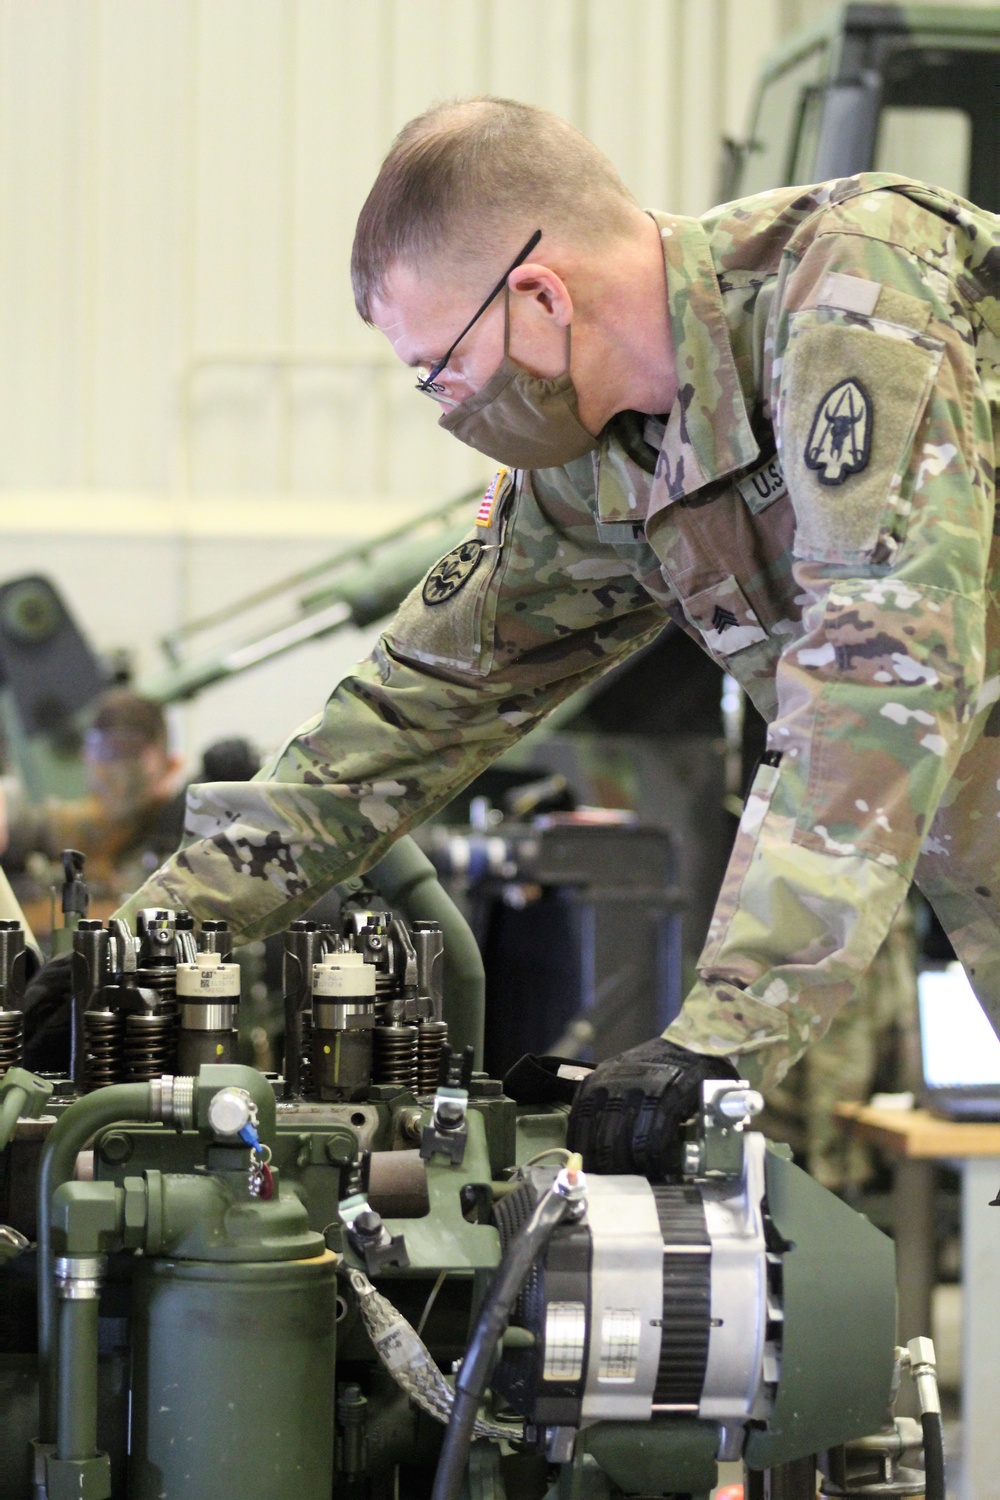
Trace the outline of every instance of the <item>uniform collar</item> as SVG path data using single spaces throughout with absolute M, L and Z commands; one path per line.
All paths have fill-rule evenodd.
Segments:
M 650 215 L 660 231 L 665 264 L 672 335 L 677 368 L 678 396 L 668 418 L 660 450 L 651 501 L 653 511 L 753 462 L 760 451 L 751 427 L 732 350 L 729 331 L 708 236 L 698 220 L 652 211 Z

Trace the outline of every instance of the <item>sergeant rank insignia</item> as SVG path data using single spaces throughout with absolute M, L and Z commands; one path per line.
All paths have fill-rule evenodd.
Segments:
M 823 396 L 815 413 L 804 453 L 805 464 L 817 473 L 819 484 L 836 487 L 853 474 L 865 469 L 869 459 L 872 422 L 872 407 L 870 398 L 859 380 L 850 378 L 837 384 Z
M 483 544 L 476 540 L 470 540 L 461 544 L 441 558 L 426 577 L 422 591 L 422 597 L 426 605 L 433 606 L 446 602 L 460 590 L 475 571 L 483 554 Z

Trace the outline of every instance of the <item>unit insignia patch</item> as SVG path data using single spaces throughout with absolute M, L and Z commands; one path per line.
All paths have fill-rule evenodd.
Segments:
M 814 416 L 804 453 L 804 460 L 807 467 L 817 472 L 819 483 L 826 486 L 840 485 L 851 475 L 865 469 L 869 460 L 872 424 L 872 403 L 860 380 L 850 378 L 835 385 L 820 401 Z
M 425 603 L 431 607 L 445 602 L 460 590 L 477 568 L 483 553 L 483 544 L 475 540 L 469 540 L 459 545 L 436 563 L 426 578 L 423 587 L 422 596 Z

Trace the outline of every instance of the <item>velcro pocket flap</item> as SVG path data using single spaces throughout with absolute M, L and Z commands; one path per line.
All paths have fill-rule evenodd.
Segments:
M 767 640 L 767 634 L 735 578 L 731 575 L 718 583 L 682 600 L 684 610 L 689 620 L 701 633 L 708 650 L 717 656 L 730 656 L 754 644 Z

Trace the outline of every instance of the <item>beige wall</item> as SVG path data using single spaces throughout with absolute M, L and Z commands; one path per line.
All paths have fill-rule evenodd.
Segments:
M 608 151 L 641 201 L 695 214 L 711 204 L 721 133 L 740 129 L 755 66 L 783 29 L 785 8 L 774 0 L 193 0 L 5 0 L 0 18 L 0 487 L 265 494 L 275 491 L 347 495 L 435 493 L 463 485 L 479 465 L 437 434 L 403 374 L 385 377 L 386 351 L 355 315 L 346 278 L 353 221 L 392 135 L 406 119 L 437 98 L 478 91 L 506 93 L 550 106 L 573 120 Z M 278 379 L 264 363 L 268 356 L 324 359 Z
M 711 204 L 722 133 L 740 133 L 757 64 L 774 43 L 822 11 L 812 0 L 0 0 L 0 531 L 5 549 L 0 578 L 34 567 L 56 575 L 100 645 L 134 644 L 147 671 L 155 665 L 154 637 L 182 616 L 264 577 L 478 481 L 485 464 L 436 430 L 431 411 L 353 312 L 346 272 L 354 218 L 394 130 L 433 99 L 477 91 L 505 92 L 559 110 L 607 150 L 642 201 L 692 214 Z M 328 644 L 206 700 L 188 715 L 189 740 L 243 727 L 270 741 L 322 697 L 362 643 Z

